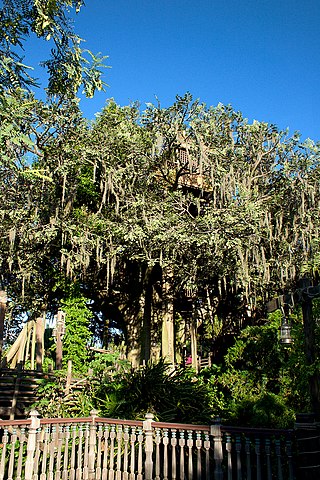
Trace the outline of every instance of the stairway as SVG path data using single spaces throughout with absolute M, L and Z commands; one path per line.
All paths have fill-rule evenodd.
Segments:
M 39 382 L 44 376 L 43 372 L 17 369 L 0 369 L 0 418 L 2 419 L 25 418 L 30 410 L 31 406 L 36 400 L 36 392 Z

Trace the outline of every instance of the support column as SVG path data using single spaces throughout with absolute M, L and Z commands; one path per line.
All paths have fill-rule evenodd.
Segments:
M 155 416 L 151 413 L 147 413 L 145 416 L 146 420 L 143 421 L 143 429 L 145 433 L 145 480 L 153 480 L 153 462 L 152 458 L 153 450 L 153 438 L 152 421 Z
M 96 450 L 96 440 L 97 442 L 96 433 L 97 429 L 96 424 L 96 419 L 98 416 L 98 410 L 92 410 L 90 413 L 92 419 L 92 423 L 90 424 L 89 437 L 89 442 L 88 465 L 88 479 L 90 480 L 94 480 L 96 477 L 95 472 Z
M 223 480 L 223 472 L 222 468 L 223 456 L 222 439 L 221 426 L 221 422 L 220 418 L 216 418 L 213 425 L 210 426 L 210 434 L 213 438 L 214 459 L 215 463 L 214 468 L 214 480 Z
M 40 425 L 40 420 L 38 417 L 38 413 L 35 409 L 30 412 L 31 424 L 28 431 L 27 454 L 25 468 L 25 480 L 31 480 L 35 477 L 33 475 L 34 469 L 34 457 L 36 446 L 36 440 L 37 430 Z

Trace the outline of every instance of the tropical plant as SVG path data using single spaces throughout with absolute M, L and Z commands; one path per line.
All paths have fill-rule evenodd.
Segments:
M 211 413 L 209 393 L 205 385 L 195 377 L 192 370 L 182 370 L 170 371 L 171 367 L 162 360 L 155 364 L 149 364 L 133 372 L 123 375 L 115 381 L 103 383 L 96 393 L 96 406 L 103 415 L 117 418 L 142 419 L 147 412 L 154 414 L 156 419 L 162 421 L 189 422 L 198 423 L 210 421 Z

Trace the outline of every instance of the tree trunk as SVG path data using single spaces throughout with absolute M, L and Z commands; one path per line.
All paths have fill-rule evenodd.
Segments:
M 174 318 L 173 295 L 173 271 L 172 267 L 168 267 L 165 269 L 163 269 L 163 285 L 162 289 L 163 295 L 163 310 L 162 333 L 162 357 L 167 360 L 170 364 L 174 365 L 175 361 L 175 353 L 174 330 Z
M 0 362 L 2 359 L 3 346 L 4 336 L 4 325 L 7 301 L 6 292 L 2 290 L 0 290 Z
M 141 326 L 140 324 L 141 316 L 141 312 L 136 315 L 132 315 L 126 324 L 127 338 L 127 359 L 131 362 L 132 368 L 138 368 L 140 364 L 141 352 L 141 337 L 140 330 Z
M 151 340 L 152 308 L 152 282 L 151 277 L 152 271 L 152 267 L 148 267 L 145 274 L 144 289 L 143 321 L 142 334 L 141 342 L 142 344 L 142 360 L 146 362 L 150 361 L 151 351 Z

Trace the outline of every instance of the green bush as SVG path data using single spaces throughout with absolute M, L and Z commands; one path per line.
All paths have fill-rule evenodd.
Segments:
M 229 419 L 233 425 L 239 425 L 253 427 L 284 428 L 292 428 L 295 420 L 295 411 L 287 405 L 282 397 L 276 395 L 271 393 L 266 393 L 255 399 L 244 399 L 235 403 Z
M 131 419 L 142 419 L 147 412 L 153 413 L 158 421 L 205 423 L 209 422 L 212 414 L 209 391 L 205 384 L 199 379 L 194 376 L 194 372 L 190 369 L 179 369 L 171 372 L 170 367 L 162 360 L 155 364 L 149 364 L 138 370 L 125 374 L 116 382 L 105 381 L 97 392 L 96 405 L 101 414 L 111 417 Z

